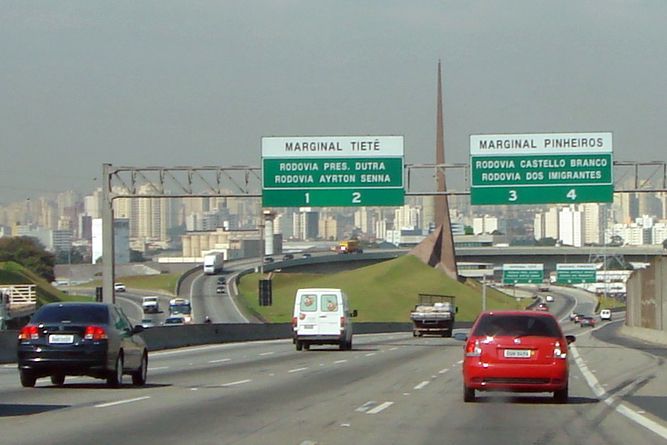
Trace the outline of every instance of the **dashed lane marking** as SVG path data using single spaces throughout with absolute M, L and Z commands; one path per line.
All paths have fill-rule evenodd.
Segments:
M 288 373 L 294 373 L 303 371 L 308 369 L 308 367 L 304 367 L 300 368 L 297 368 L 289 370 Z
M 230 387 L 244 384 L 248 383 L 252 381 L 251 379 L 243 379 L 245 380 L 241 380 L 227 383 L 220 385 L 223 387 Z
M 212 360 L 207 363 L 219 363 L 231 361 L 231 359 L 229 358 L 224 358 L 222 359 Z
M 422 382 L 415 386 L 413 389 L 418 390 L 422 389 L 430 383 L 430 381 L 422 381 Z
M 394 402 L 385 402 L 367 411 L 367 414 L 377 414 L 394 404 Z
M 124 404 L 131 403 L 143 400 L 149 399 L 151 397 L 149 396 L 142 396 L 144 397 L 139 397 L 131 399 L 121 400 L 119 401 L 93 405 L 98 408 L 103 408 Z

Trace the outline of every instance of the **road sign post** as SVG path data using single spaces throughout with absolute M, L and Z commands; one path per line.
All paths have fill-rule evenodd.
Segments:
M 518 284 L 538 284 L 543 282 L 544 274 L 543 264 L 503 264 L 503 284 L 509 284 L 513 285 Z
M 266 137 L 262 139 L 262 207 L 375 206 L 399 206 L 404 204 L 403 164 L 404 149 L 402 136 L 345 137 Z
M 595 283 L 597 280 L 597 267 L 595 264 L 585 263 L 580 264 L 557 264 L 557 269 L 556 282 L 560 284 L 572 284 Z
M 554 133 L 550 134 L 470 135 L 471 205 L 574 203 L 613 201 L 613 178 L 612 133 Z

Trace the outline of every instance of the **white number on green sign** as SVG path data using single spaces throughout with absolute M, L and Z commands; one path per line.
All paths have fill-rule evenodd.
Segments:
M 516 190 L 509 190 L 509 202 L 516 201 L 518 198 Z
M 352 195 L 352 203 L 361 203 L 361 193 L 359 192 L 353 192 Z
M 305 202 L 306 204 L 310 203 L 310 199 L 309 192 L 306 192 L 305 195 Z
M 566 197 L 574 201 L 576 198 L 577 197 L 575 189 L 570 189 L 566 195 Z

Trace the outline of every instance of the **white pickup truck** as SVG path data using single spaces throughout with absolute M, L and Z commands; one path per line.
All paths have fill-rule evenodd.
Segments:
M 144 313 L 159 313 L 159 297 L 155 296 L 147 296 L 142 298 L 142 308 Z

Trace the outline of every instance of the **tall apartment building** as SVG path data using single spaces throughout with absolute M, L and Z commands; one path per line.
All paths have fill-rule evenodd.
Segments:
M 421 209 L 417 207 L 409 205 L 404 205 L 404 206 L 396 208 L 394 212 L 394 226 L 395 230 L 406 229 L 416 229 L 421 228 Z
M 498 218 L 494 217 L 487 214 L 481 217 L 477 217 L 473 218 L 473 223 L 472 225 L 473 229 L 473 233 L 476 235 L 485 233 L 490 234 L 499 229 L 498 222 Z
M 583 246 L 583 238 L 584 226 L 582 216 L 582 212 L 578 210 L 572 205 L 561 209 L 559 213 L 559 218 L 558 220 L 560 239 L 563 244 L 576 247 L 580 247 Z
M 597 203 L 587 203 L 579 205 L 579 209 L 581 210 L 583 219 L 583 244 L 603 244 L 603 236 L 607 223 L 605 219 L 605 208 L 601 205 Z

